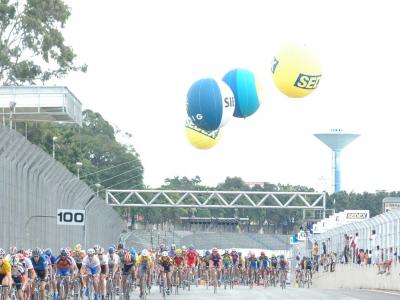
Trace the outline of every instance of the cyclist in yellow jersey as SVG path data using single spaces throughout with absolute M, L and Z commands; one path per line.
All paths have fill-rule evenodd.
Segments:
M 139 278 L 140 283 L 143 279 L 144 275 L 147 274 L 146 286 L 150 286 L 150 281 L 151 275 L 150 277 L 152 266 L 152 260 L 149 252 L 145 249 L 144 249 L 139 256 L 136 261 L 137 268 L 137 276 L 135 277 Z M 142 296 L 145 291 L 141 289 L 145 287 L 140 284 L 140 297 L 143 297 Z
M 8 286 L 8 290 L 7 288 L 3 289 L 3 292 L 2 299 L 7 300 L 8 300 L 8 291 L 11 287 L 12 282 L 11 271 L 11 266 L 9 262 L 5 258 L 6 254 L 4 250 L 5 249 L 0 249 L 0 284 L 4 286 Z

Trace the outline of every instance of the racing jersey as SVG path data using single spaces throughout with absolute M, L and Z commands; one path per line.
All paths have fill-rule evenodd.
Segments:
M 231 266 L 231 256 L 228 254 L 224 254 L 222 258 L 222 261 L 225 268 L 227 268 Z
M 12 277 L 19 279 L 25 274 L 25 270 L 24 266 L 20 263 L 16 264 L 18 265 L 13 266 L 11 271 Z
M 152 257 L 148 256 L 145 257 L 141 255 L 137 258 L 136 263 L 137 265 L 142 266 L 150 266 L 151 262 L 151 258 Z
M 257 269 L 259 265 L 259 263 L 256 257 L 249 257 L 248 260 L 248 264 L 251 269 Z
M 279 269 L 281 270 L 285 270 L 287 266 L 288 263 L 287 263 L 286 259 L 281 259 L 279 262 Z
M 85 252 L 82 250 L 80 251 L 74 251 L 72 254 L 72 259 L 73 257 L 77 265 L 78 264 L 82 264 L 82 261 L 85 256 Z
M 63 256 L 59 256 L 56 260 L 55 264 L 57 268 L 57 269 L 62 270 L 69 270 L 74 264 L 73 259 L 72 261 L 71 257 Z
M 186 262 L 188 266 L 194 265 L 197 261 L 198 254 L 196 250 L 190 250 L 190 249 L 186 251 L 186 255 L 185 256 L 186 258 Z
M 100 266 L 100 261 L 98 257 L 96 256 L 91 257 L 87 256 L 82 260 L 82 265 L 87 267 L 90 268 L 94 268 Z
M 220 260 L 221 262 L 221 258 L 220 254 L 214 255 L 215 254 L 211 254 L 209 260 L 213 263 L 212 266 L 214 267 L 218 267 L 219 265 Z
M 0 267 L 0 275 L 4 275 L 10 272 L 11 272 L 11 266 L 8 260 L 4 259 L 1 261 L 3 261 L 2 265 Z
M 109 265 L 108 264 L 108 256 L 104 255 L 100 256 L 98 256 L 99 261 L 101 266 Z
M 172 264 L 172 260 L 171 258 L 167 256 L 168 257 L 160 257 L 159 262 L 160 265 L 165 268 L 169 268 Z
M 201 260 L 205 265 L 207 267 L 209 267 L 210 257 L 209 255 L 206 255 L 202 257 Z
M 39 258 L 37 262 L 35 261 L 34 257 L 31 257 L 30 259 L 33 267 L 35 271 L 45 271 L 43 270 L 48 269 L 48 264 L 46 258 L 43 256 L 39 256 Z
M 120 259 L 120 262 L 122 266 L 131 266 L 135 264 L 136 257 L 133 257 L 129 252 L 127 249 L 121 249 L 118 254 Z
M 113 254 L 109 254 L 107 258 L 108 258 L 108 262 L 110 270 L 112 270 L 114 266 L 114 265 L 118 265 L 120 263 L 119 256 L 114 253 Z
M 232 261 L 234 265 L 238 265 L 239 263 L 239 255 L 236 253 L 231 253 L 231 255 Z
M 260 256 L 259 259 L 260 263 L 262 268 L 268 268 L 269 264 L 269 260 L 267 256 Z
M 271 265 L 276 268 L 278 262 L 276 257 L 272 257 L 271 260 Z
M 174 258 L 176 254 L 175 255 L 175 250 L 171 250 L 168 252 L 168 256 L 172 258 Z
M 182 256 L 176 256 L 173 258 L 173 262 L 176 266 L 180 267 L 179 266 L 183 265 L 184 259 Z

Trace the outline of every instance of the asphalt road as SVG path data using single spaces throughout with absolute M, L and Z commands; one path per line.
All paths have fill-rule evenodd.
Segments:
M 251 300 L 261 300 L 265 299 L 272 300 L 276 299 L 317 300 L 372 300 L 389 300 L 400 299 L 400 294 L 395 293 L 371 291 L 367 290 L 321 289 L 312 288 L 308 289 L 293 288 L 289 287 L 285 290 L 278 288 L 269 288 L 265 289 L 261 287 L 256 287 L 251 290 L 248 288 L 242 287 L 231 290 L 227 289 L 227 290 L 220 289 L 215 296 L 212 289 L 207 289 L 204 287 L 199 287 L 197 288 L 192 288 L 191 292 L 183 291 L 178 295 L 173 295 L 167 296 L 167 299 L 198 300 L 227 299 L 232 300 L 250 299 Z M 147 298 L 149 300 L 162 299 L 162 298 L 157 289 L 154 286 L 150 294 Z M 137 299 L 138 295 L 136 293 L 132 299 Z

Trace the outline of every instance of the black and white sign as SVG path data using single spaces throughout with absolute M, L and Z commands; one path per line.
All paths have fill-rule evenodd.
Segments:
M 64 209 L 58 209 L 57 212 L 57 225 L 78 225 L 83 226 L 85 223 L 85 210 Z

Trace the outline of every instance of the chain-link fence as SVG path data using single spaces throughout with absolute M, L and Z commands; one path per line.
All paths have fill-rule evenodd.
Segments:
M 75 245 L 77 242 L 87 246 L 95 244 L 107 245 L 117 242 L 120 234 L 125 227 L 124 222 L 112 208 L 106 205 L 104 200 L 97 198 L 95 193 L 82 181 L 80 181 L 62 165 L 38 147 L 32 144 L 24 137 L 15 131 L 0 127 L 0 247 L 6 248 L 11 245 L 25 248 L 38 246 L 55 248 Z M 86 226 L 57 225 L 57 209 L 75 209 L 86 210 Z

